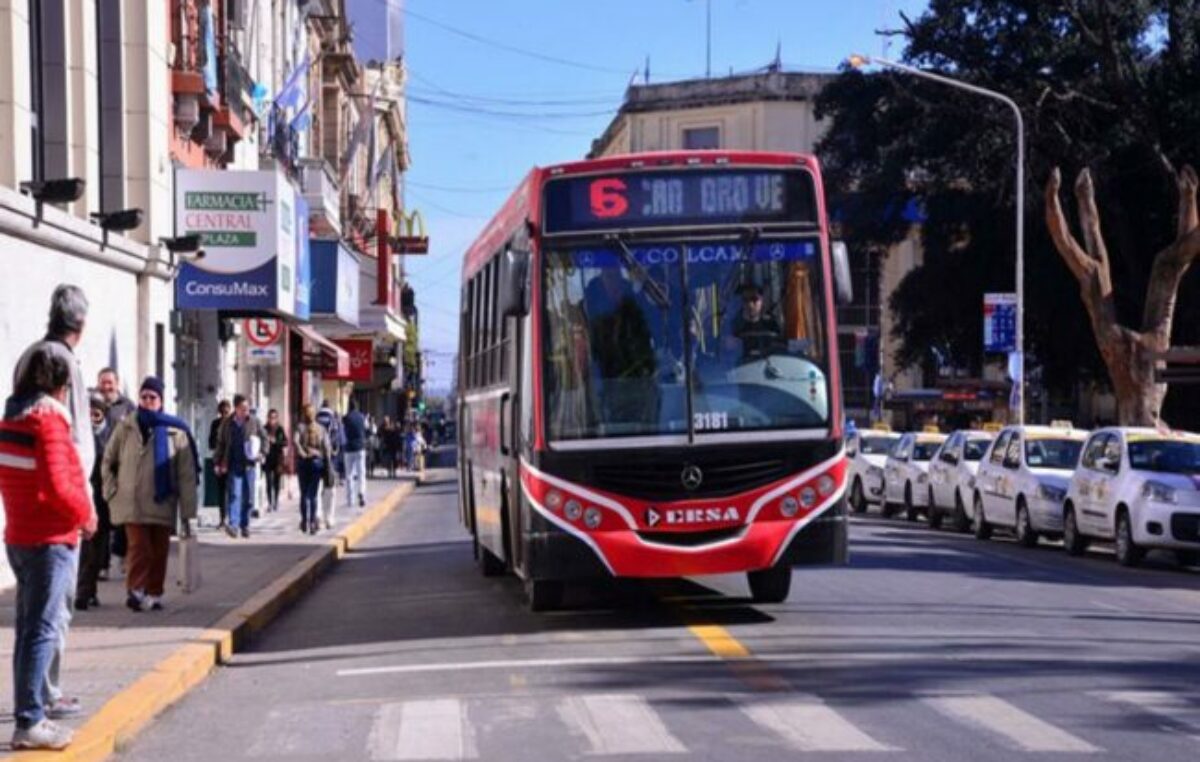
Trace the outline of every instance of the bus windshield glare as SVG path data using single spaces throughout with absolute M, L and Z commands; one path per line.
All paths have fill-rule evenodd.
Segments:
M 826 339 L 824 287 L 818 236 L 798 235 L 756 239 L 752 244 L 738 239 L 608 242 L 598 245 L 561 245 L 546 252 L 544 273 L 545 367 L 548 433 L 553 440 L 723 432 L 824 428 L 829 425 L 828 348 Z

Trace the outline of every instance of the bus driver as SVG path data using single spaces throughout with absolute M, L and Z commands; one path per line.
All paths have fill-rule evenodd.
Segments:
M 740 340 L 743 360 L 760 358 L 765 356 L 782 341 L 782 330 L 777 320 L 765 310 L 763 289 L 756 282 L 745 282 L 739 289 L 742 301 L 742 310 L 733 318 L 731 334 L 726 337 L 725 346 L 727 350 L 736 350 Z

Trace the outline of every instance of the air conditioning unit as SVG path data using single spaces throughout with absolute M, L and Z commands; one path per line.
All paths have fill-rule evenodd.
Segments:
M 195 94 L 180 94 L 175 96 L 174 120 L 178 129 L 185 133 L 190 134 L 195 129 L 201 118 L 199 99 Z
M 224 155 L 228 149 L 228 133 L 223 129 L 214 129 L 205 142 L 205 151 L 211 156 L 218 157 Z

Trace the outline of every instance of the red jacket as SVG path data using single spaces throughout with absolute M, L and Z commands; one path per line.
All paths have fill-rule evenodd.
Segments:
M 7 544 L 20 545 L 77 544 L 81 527 L 89 520 L 93 510 L 90 495 L 80 458 L 72 440 L 70 414 L 61 403 L 45 395 L 23 408 L 10 400 L 5 418 L 0 424 L 0 496 L 3 500 L 6 519 L 4 539 Z

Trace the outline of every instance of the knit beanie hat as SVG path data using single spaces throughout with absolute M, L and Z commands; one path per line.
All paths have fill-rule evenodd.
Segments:
M 154 376 L 147 376 L 141 384 L 140 391 L 150 390 L 157 394 L 160 398 L 164 398 L 164 384 L 160 379 Z

